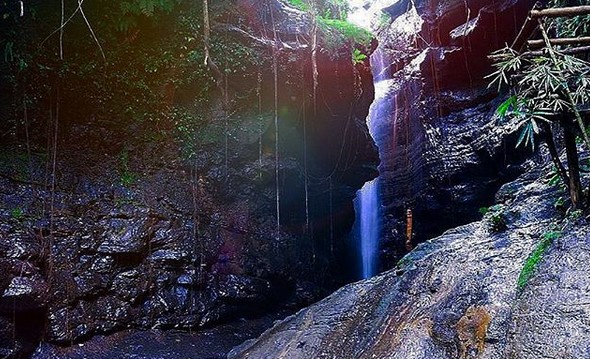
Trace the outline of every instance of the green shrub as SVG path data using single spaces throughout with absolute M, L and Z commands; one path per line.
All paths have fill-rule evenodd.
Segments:
M 583 211 L 579 209 L 578 210 L 574 210 L 568 213 L 566 219 L 566 220 L 571 221 L 575 221 L 583 216 Z

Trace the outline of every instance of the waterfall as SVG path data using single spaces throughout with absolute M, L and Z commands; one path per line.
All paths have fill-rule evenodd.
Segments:
M 381 219 L 382 214 L 379 193 L 379 178 L 366 183 L 357 193 L 355 204 L 356 217 L 355 228 L 356 237 L 359 245 L 359 250 L 361 259 L 362 277 L 364 279 L 374 276 L 377 272 L 379 255 L 379 244 L 382 232 Z M 390 77 L 383 52 L 378 48 L 371 56 L 371 64 L 375 86 L 375 98 L 366 121 L 371 135 L 375 140 L 379 135 L 379 123 L 382 117 L 387 116 L 387 113 L 392 110 L 392 102 L 387 96 L 387 92 L 388 88 L 387 83 Z
M 355 205 L 357 212 L 357 216 L 360 244 L 360 250 L 362 266 L 362 279 L 370 278 L 375 275 L 377 271 L 380 232 L 380 209 L 378 186 L 378 178 L 365 184 L 362 189 L 358 191 Z

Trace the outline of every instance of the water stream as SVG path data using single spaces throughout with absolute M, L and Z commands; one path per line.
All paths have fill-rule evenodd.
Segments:
M 379 251 L 379 245 L 382 232 L 382 215 L 381 204 L 379 196 L 379 178 L 366 183 L 357 193 L 355 201 L 356 221 L 355 226 L 359 247 L 361 266 L 361 274 L 363 279 L 369 278 L 375 275 L 378 269 Z M 375 98 L 366 121 L 371 135 L 375 139 L 378 135 L 379 126 L 377 125 L 381 117 L 386 116 L 387 112 L 391 110 L 391 101 L 386 97 L 388 87 L 386 83 L 390 77 L 387 69 L 385 56 L 378 48 L 371 56 L 371 65 L 375 87 Z
M 355 203 L 356 208 L 359 233 L 362 270 L 361 274 L 363 279 L 370 278 L 376 274 L 378 265 L 379 240 L 380 234 L 380 224 L 378 178 L 365 184 L 362 189 L 358 191 Z

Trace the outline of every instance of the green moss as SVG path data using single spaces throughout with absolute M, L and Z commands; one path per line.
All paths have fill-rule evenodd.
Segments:
M 358 49 L 354 49 L 352 53 L 352 61 L 354 65 L 363 63 L 368 57 L 367 55 L 363 53 Z
M 396 266 L 402 268 L 400 267 L 404 267 L 412 263 L 413 260 L 412 259 L 410 256 L 407 255 L 403 257 L 398 261 Z
M 120 182 L 123 186 L 128 187 L 132 185 L 137 179 L 137 175 L 130 170 L 129 165 L 129 153 L 127 149 L 124 149 L 120 154 L 119 158 L 120 160 L 119 174 L 120 176 Z
M 550 247 L 555 240 L 561 236 L 561 232 L 557 231 L 549 231 L 544 234 L 542 239 L 537 245 L 533 251 L 529 256 L 525 262 L 518 279 L 517 286 L 519 290 L 522 290 L 526 285 L 535 272 L 537 267 L 544 255 Z
M 14 208 L 13 208 L 10 213 L 12 218 L 19 221 L 23 219 L 24 215 L 24 211 L 22 208 L 18 207 Z
M 389 24 L 391 23 L 392 19 L 390 15 L 386 12 L 382 12 L 380 16 L 378 26 L 380 29 L 390 25 Z
M 488 221 L 489 227 L 493 232 L 499 232 L 505 229 L 507 225 L 506 220 L 506 215 L 504 206 L 500 204 L 489 207 L 482 207 L 479 209 L 479 213 L 482 214 L 483 218 Z
M 309 5 L 302 0 L 287 0 L 290 5 L 302 11 L 307 11 L 310 9 Z

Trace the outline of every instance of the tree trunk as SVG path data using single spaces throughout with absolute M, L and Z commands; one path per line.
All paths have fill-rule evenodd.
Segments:
M 568 164 L 569 180 L 569 191 L 573 209 L 577 209 L 581 206 L 582 190 L 580 181 L 579 164 L 578 154 L 576 144 L 576 136 L 570 129 L 566 128 L 564 130 L 564 140 Z
M 543 129 L 545 133 L 545 141 L 548 147 L 550 154 L 552 160 L 556 168 L 557 172 L 565 186 L 569 189 L 570 181 L 567 171 L 560 159 L 554 140 L 553 135 L 551 128 L 549 124 L 545 122 L 541 122 Z

